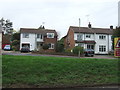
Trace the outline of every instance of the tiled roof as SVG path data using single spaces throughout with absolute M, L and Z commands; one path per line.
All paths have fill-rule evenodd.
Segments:
M 57 36 L 57 32 L 55 30 L 47 29 L 38 29 L 26 28 L 20 28 L 20 33 L 33 33 L 46 35 L 46 33 L 55 33 L 55 36 Z
M 90 33 L 103 34 L 108 34 L 112 35 L 113 34 L 113 30 L 108 28 L 93 28 L 83 27 L 79 27 L 81 28 L 74 26 L 70 26 L 70 30 L 71 29 L 76 33 Z

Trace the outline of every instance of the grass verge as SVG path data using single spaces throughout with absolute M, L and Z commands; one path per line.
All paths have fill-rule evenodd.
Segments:
M 17 56 L 7 55 L 3 55 L 2 58 L 3 62 L 2 63 L 2 73 L 3 87 L 26 87 L 68 87 L 93 85 L 108 84 L 116 84 L 120 83 L 119 81 L 118 83 L 119 78 L 118 73 L 120 73 L 120 72 L 118 69 L 118 59 L 86 59 L 72 58 L 56 57 L 52 57 L 34 56 Z

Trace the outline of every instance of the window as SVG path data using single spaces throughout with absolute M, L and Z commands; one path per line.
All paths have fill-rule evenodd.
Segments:
M 99 39 L 106 39 L 106 36 L 105 35 L 101 35 L 100 34 Z
M 54 38 L 54 33 L 47 33 L 47 38 Z
M 49 45 L 49 49 L 54 49 L 54 44 L 53 43 L 49 43 L 51 44 L 47 44 Z
M 29 38 L 29 34 L 28 33 L 24 33 L 23 36 L 23 38 Z
M 92 45 L 88 44 L 87 47 L 87 49 L 94 49 L 94 45 Z
M 91 38 L 91 35 L 90 34 L 86 34 L 86 38 Z
M 99 52 L 105 52 L 106 50 L 106 46 L 102 45 L 100 45 L 99 48 Z
M 82 40 L 82 35 L 78 34 L 77 37 L 78 42 L 80 40 Z
M 37 34 L 37 38 L 43 39 L 43 35 L 39 34 Z

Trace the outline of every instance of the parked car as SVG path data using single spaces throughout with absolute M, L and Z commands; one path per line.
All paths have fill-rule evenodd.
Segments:
M 92 49 L 85 49 L 84 51 L 84 55 L 87 56 L 92 56 L 93 58 L 94 54 L 94 50 Z
M 21 50 L 21 52 L 30 52 L 30 51 L 29 47 L 22 47 Z
M 5 45 L 4 48 L 5 51 L 10 51 L 11 50 L 11 46 L 9 45 Z

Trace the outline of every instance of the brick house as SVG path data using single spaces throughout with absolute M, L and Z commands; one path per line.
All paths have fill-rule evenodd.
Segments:
M 48 44 L 49 45 L 49 49 L 46 51 L 50 52 L 54 52 L 55 51 L 55 47 L 57 42 L 57 32 L 55 30 L 45 29 L 39 29 L 25 28 L 20 28 L 20 49 L 25 46 L 28 46 L 30 49 L 30 51 L 35 50 L 39 51 L 42 50 L 42 46 L 45 44 Z
M 111 39 L 113 32 L 113 26 L 110 26 L 110 28 L 92 28 L 91 24 L 89 22 L 88 27 L 82 27 L 70 26 L 67 34 L 65 38 L 64 45 L 66 49 L 71 49 L 71 50 L 76 46 L 81 46 L 85 49 L 94 49 L 96 55 L 97 54 L 108 54 L 110 50 L 111 52 L 112 48 L 112 39 Z

